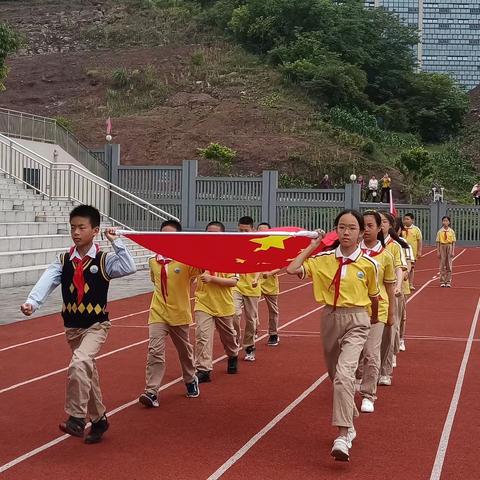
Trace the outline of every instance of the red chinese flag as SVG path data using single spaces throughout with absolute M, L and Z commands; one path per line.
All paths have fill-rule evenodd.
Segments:
M 243 233 L 179 232 L 133 232 L 123 231 L 122 234 L 142 246 L 154 252 L 173 259 L 188 265 L 215 272 L 236 273 L 250 273 L 268 271 L 286 266 L 304 249 L 311 243 L 311 237 L 305 235 L 311 232 L 298 233 L 301 229 L 294 227 L 276 229 L 271 235 L 269 231 L 261 232 Z M 317 251 L 324 250 L 334 239 L 329 233 Z

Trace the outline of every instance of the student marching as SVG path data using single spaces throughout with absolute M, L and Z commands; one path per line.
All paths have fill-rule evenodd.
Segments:
M 111 243 L 114 251 L 110 253 L 103 252 L 94 241 L 100 230 L 100 213 L 95 207 L 81 204 L 70 212 L 70 231 L 74 245 L 66 252 L 59 255 L 54 263 L 48 267 L 30 293 L 26 301 L 21 307 L 21 311 L 28 316 L 38 309 L 57 286 L 61 285 L 63 302 L 61 312 L 65 328 L 66 340 L 72 352 L 72 356 L 67 372 L 65 408 L 68 418 L 59 425 L 60 430 L 72 436 L 83 438 L 87 420 L 91 420 L 91 428 L 84 441 L 89 444 L 100 442 L 109 425 L 100 387 L 95 358 L 106 340 L 111 326 L 107 309 L 107 299 L 110 280 L 135 273 L 136 269 L 134 261 L 121 239 L 117 238 L 114 228 L 107 228 L 104 233 L 106 237 Z

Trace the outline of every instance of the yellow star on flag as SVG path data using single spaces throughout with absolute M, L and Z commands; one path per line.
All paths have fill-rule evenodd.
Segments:
M 285 249 L 284 241 L 290 238 L 290 236 L 282 236 L 269 236 L 261 238 L 255 239 L 250 239 L 251 242 L 260 244 L 261 246 L 255 249 L 254 252 L 261 251 L 266 251 L 270 249 L 270 248 Z
M 234 259 L 236 260 L 236 263 L 238 263 L 242 264 L 246 262 L 246 260 L 244 259 L 238 258 Z

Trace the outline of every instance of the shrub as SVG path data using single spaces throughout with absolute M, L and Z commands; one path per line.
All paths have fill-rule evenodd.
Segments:
M 201 156 L 206 159 L 213 160 L 217 161 L 226 166 L 231 166 L 236 155 L 236 151 L 226 146 L 223 146 L 218 143 L 210 143 L 206 148 L 202 149 L 198 149 Z

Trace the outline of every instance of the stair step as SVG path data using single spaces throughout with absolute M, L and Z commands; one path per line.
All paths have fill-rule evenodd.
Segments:
M 69 225 L 65 222 L 61 224 L 57 223 L 29 222 L 20 222 L 18 223 L 0 223 L 0 237 L 36 235 L 43 235 L 64 233 L 68 233 L 70 229 Z

